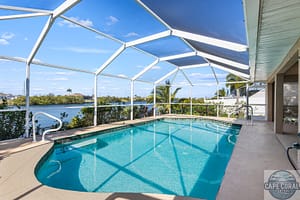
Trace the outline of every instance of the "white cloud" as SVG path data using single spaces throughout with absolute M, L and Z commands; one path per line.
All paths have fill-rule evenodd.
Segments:
M 93 22 L 91 20 L 87 19 L 81 19 L 78 17 L 70 17 L 70 19 L 75 21 L 81 24 L 86 26 L 91 27 L 93 26 Z M 65 25 L 69 28 L 76 28 L 81 27 L 71 22 L 66 20 L 61 20 L 63 21 L 59 21 L 58 24 L 60 26 L 65 26 Z
M 1 37 L 3 39 L 8 40 L 12 39 L 15 35 L 15 34 L 7 32 L 6 32 L 2 34 Z
M 7 32 L 3 33 L 0 37 L 0 45 L 9 45 L 10 44 L 9 41 L 10 40 L 15 36 L 15 34 Z
M 56 75 L 63 75 L 68 76 L 73 74 L 73 72 L 55 72 Z
M 78 53 L 89 53 L 100 54 L 104 54 L 111 53 L 111 50 L 98 49 L 94 48 L 90 48 L 74 47 L 67 47 L 63 48 L 50 48 L 54 50 L 64 51 L 68 51 Z
M 123 37 L 136 37 L 140 35 L 134 32 L 130 32 Z
M 49 81 L 68 81 L 69 79 L 65 77 L 60 77 L 56 78 L 46 79 Z
M 41 88 L 33 88 L 32 90 L 37 92 L 40 91 L 45 91 L 45 89 Z
M 162 67 L 155 65 L 157 66 L 153 66 L 152 69 L 156 70 L 160 70 L 161 68 Z
M 8 41 L 2 38 L 0 38 L 0 45 L 8 45 L 10 43 Z
M 106 18 L 107 20 L 106 25 L 110 26 L 115 24 L 120 21 L 119 20 L 119 19 L 113 16 L 110 16 Z

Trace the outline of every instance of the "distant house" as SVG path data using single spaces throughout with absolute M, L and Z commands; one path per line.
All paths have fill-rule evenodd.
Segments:
M 73 96 L 84 97 L 84 95 L 80 93 L 72 93 L 71 96 Z

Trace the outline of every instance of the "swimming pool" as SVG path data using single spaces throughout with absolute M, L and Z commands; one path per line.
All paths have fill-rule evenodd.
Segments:
M 36 169 L 36 175 L 39 181 L 45 185 L 68 190 L 96 192 L 114 192 L 157 193 L 170 194 L 210 199 L 215 199 L 221 183 L 229 160 L 240 130 L 240 126 L 215 121 L 195 119 L 162 119 L 142 124 L 101 132 L 82 139 L 58 141 L 39 164 Z

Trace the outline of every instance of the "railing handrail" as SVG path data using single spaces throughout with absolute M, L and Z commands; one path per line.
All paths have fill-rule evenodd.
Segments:
M 233 111 L 234 112 L 228 113 L 228 119 L 230 116 L 231 115 L 236 112 L 240 110 L 245 107 L 248 108 L 252 109 L 251 110 L 251 116 L 250 114 L 251 118 L 251 125 L 253 125 L 253 107 L 249 105 L 246 105 L 242 104 L 242 105 Z M 247 117 L 248 119 L 248 116 Z
M 50 132 L 59 131 L 57 130 L 61 129 L 62 125 L 63 125 L 62 121 L 58 118 L 54 116 L 44 112 L 37 112 L 33 115 L 32 119 L 33 129 L 33 141 L 36 142 L 36 131 L 35 118 L 36 116 L 41 114 L 58 121 L 59 122 L 59 126 L 58 127 L 54 129 L 50 129 L 43 132 L 42 137 L 42 141 L 46 140 L 45 139 L 45 135 Z

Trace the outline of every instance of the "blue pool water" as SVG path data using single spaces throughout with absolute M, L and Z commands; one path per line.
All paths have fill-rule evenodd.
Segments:
M 221 183 L 229 160 L 240 130 L 240 126 L 213 121 L 194 119 L 166 119 L 106 132 L 76 140 L 70 140 L 54 145 L 51 152 L 41 161 L 36 169 L 36 174 L 39 181 L 46 185 L 58 188 L 80 191 L 99 192 L 139 192 L 171 194 L 210 199 L 215 199 Z

